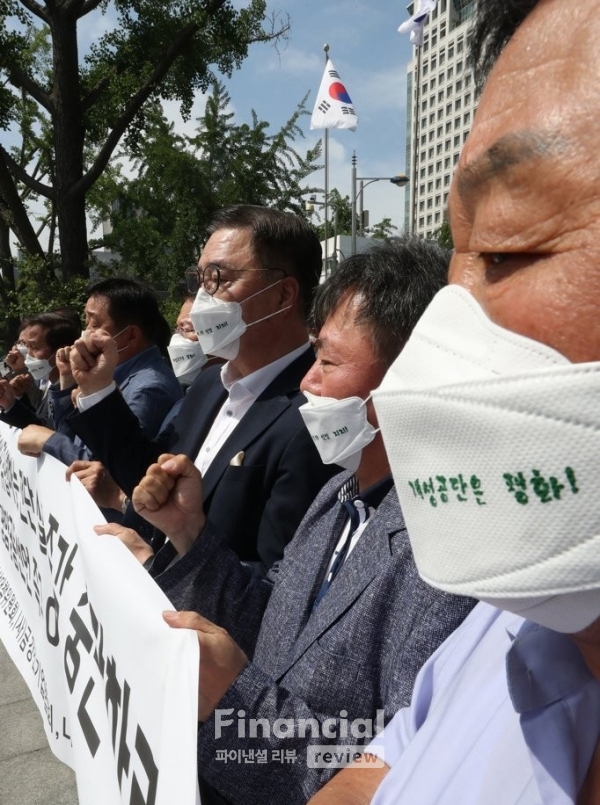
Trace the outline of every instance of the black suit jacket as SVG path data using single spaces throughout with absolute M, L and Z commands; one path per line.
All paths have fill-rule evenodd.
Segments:
M 209 520 L 227 544 L 233 548 L 241 559 L 268 568 L 279 558 L 314 498 L 324 484 L 340 468 L 323 465 L 297 409 L 305 400 L 299 389 L 299 383 L 314 361 L 314 353 L 308 349 L 280 374 L 256 400 L 219 451 L 204 476 L 204 510 Z M 203 371 L 189 389 L 178 414 L 166 429 L 154 441 L 144 437 L 135 418 L 116 391 L 89 410 L 72 415 L 69 421 L 75 431 L 103 462 L 119 486 L 129 495 L 148 467 L 163 452 L 184 453 L 194 460 L 227 394 L 220 380 L 220 366 Z M 245 454 L 242 466 L 230 466 L 231 459 L 242 450 Z M 136 526 L 129 515 L 125 524 Z

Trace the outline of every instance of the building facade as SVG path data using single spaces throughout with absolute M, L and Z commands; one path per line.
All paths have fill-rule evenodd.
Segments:
M 467 62 L 467 39 L 474 10 L 474 0 L 439 0 L 425 26 L 422 47 L 413 47 L 413 57 L 407 69 L 406 172 L 409 177 L 405 205 L 405 231 L 414 232 L 423 237 L 433 237 L 446 218 L 447 200 L 451 179 L 463 144 L 469 133 L 476 106 L 473 74 Z M 408 5 L 408 14 L 413 15 L 415 2 Z

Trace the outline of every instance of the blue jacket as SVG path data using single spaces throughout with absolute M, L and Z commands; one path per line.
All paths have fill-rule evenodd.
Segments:
M 171 368 L 164 360 L 157 346 L 151 346 L 116 367 L 114 374 L 114 379 L 124 400 L 139 422 L 142 431 L 148 438 L 152 438 L 159 432 L 161 424 L 173 406 L 182 396 L 182 390 Z M 78 459 L 88 459 L 99 458 L 82 442 L 69 425 L 67 417 L 73 410 L 71 399 L 71 390 L 51 390 L 49 394 L 56 432 L 46 442 L 44 451 L 67 465 Z

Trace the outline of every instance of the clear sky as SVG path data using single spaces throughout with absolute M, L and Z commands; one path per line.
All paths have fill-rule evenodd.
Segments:
M 351 194 L 351 158 L 354 150 L 358 160 L 358 176 L 390 177 L 405 171 L 406 66 L 412 54 L 408 36 L 397 34 L 398 25 L 407 18 L 406 3 L 386 0 L 268 0 L 268 9 L 290 15 L 291 25 L 288 41 L 276 49 L 270 44 L 254 45 L 240 70 L 225 82 L 238 120 L 250 119 L 250 110 L 254 108 L 260 120 L 267 120 L 275 130 L 287 120 L 306 93 L 310 91 L 307 107 L 312 110 L 325 65 L 324 42 L 330 45 L 329 55 L 352 100 L 359 117 L 357 131 L 329 130 L 330 189 L 336 187 L 343 196 Z M 371 225 L 388 216 L 401 231 L 404 221 L 404 190 L 382 180 L 364 189 L 364 207 L 369 210 Z M 307 138 L 296 143 L 301 151 L 323 137 L 323 131 L 310 131 L 309 117 L 301 124 Z M 311 185 L 324 187 L 324 172 L 320 171 L 309 178 Z M 192 114 L 196 117 L 202 112 L 203 102 L 200 98 Z M 246 4 L 240 1 L 233 4 L 240 9 Z

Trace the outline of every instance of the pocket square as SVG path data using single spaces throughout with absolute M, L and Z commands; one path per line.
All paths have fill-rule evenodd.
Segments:
M 245 454 L 244 451 L 240 451 L 233 457 L 229 463 L 230 466 L 242 466 L 244 461 Z

